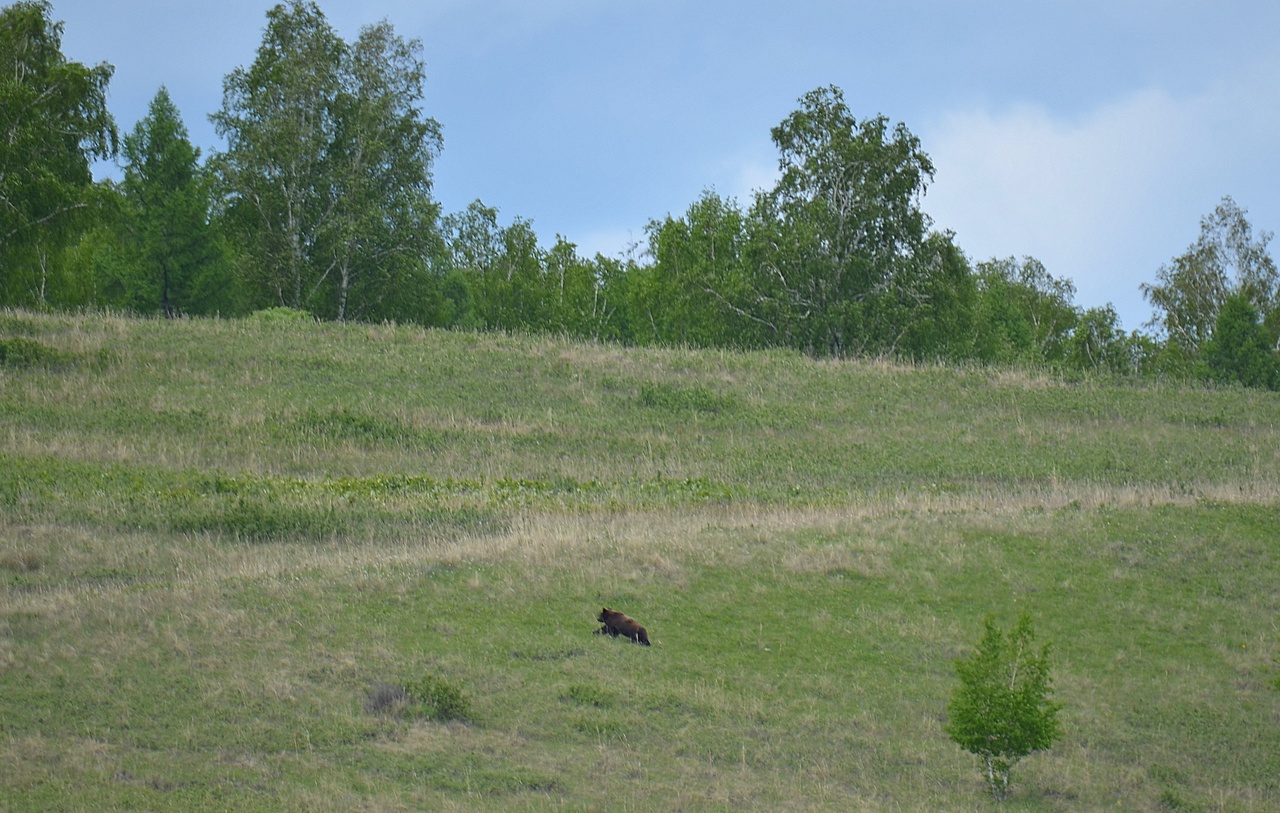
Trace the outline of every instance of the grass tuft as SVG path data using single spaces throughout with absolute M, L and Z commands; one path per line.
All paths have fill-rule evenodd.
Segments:
M 210 533 L 239 541 L 258 542 L 277 540 L 324 541 L 351 529 L 346 517 L 330 505 L 311 507 L 283 504 L 265 499 L 243 496 L 235 496 L 227 499 L 176 510 L 169 517 L 167 527 L 176 533 L 187 534 Z
M 32 550 L 9 551 L 0 555 L 0 567 L 15 573 L 30 573 L 40 570 L 45 564 L 45 557 L 42 553 Z
M 400 685 L 388 683 L 376 683 L 369 691 L 366 697 L 363 708 L 367 714 L 384 715 L 395 717 L 400 717 L 406 709 L 410 701 L 406 689 Z
M 412 717 L 439 722 L 471 721 L 473 716 L 471 702 L 461 688 L 447 679 L 431 675 L 424 675 L 405 686 L 405 692 L 409 701 L 408 710 Z
M 52 369 L 60 369 L 71 365 L 77 358 L 75 354 L 63 351 L 32 339 L 17 337 L 0 338 L 0 368 L 21 369 L 37 367 Z

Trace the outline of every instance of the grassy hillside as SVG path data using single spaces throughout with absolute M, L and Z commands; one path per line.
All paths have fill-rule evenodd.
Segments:
M 973 810 L 988 806 L 977 764 L 942 733 L 955 658 L 972 650 L 989 612 L 1005 623 L 1026 609 L 1053 650 L 1064 738 L 1016 768 L 1010 810 L 1269 811 L 1280 807 L 1280 399 L 1275 394 L 1128 383 L 1066 382 L 1034 374 L 811 360 L 798 355 L 622 349 L 556 340 L 270 320 L 167 322 L 0 312 L 0 800 L 6 809 L 471 810 Z M 604 603 L 640 618 L 655 644 L 648 649 L 590 634 Z M 413 697 L 430 680 L 464 694 L 466 719 L 437 722 Z

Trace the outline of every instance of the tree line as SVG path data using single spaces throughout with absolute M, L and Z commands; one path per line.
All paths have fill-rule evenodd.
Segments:
M 1280 389 L 1280 277 L 1268 250 L 1271 233 L 1254 233 L 1244 210 L 1227 197 L 1202 222 L 1199 238 L 1141 287 L 1155 314 L 1146 331 L 1123 332 L 1114 307 L 1079 307 L 1073 285 L 1030 256 L 971 262 L 949 232 L 937 230 L 920 205 L 935 168 L 916 135 L 881 115 L 859 120 L 836 86 L 815 89 L 770 133 L 779 155 L 779 180 L 744 204 L 707 190 L 683 213 L 650 221 L 643 242 L 625 255 L 584 257 L 564 235 L 546 249 L 525 218 L 501 225 L 496 209 L 478 200 L 460 212 L 444 213 L 432 194 L 432 166 L 442 150 L 441 126 L 423 112 L 425 74 L 421 42 L 402 38 L 388 21 L 364 27 L 352 43 L 341 39 L 314 2 L 291 0 L 271 8 L 255 60 L 224 77 L 222 107 L 209 116 L 227 146 L 202 159 L 166 89 L 160 87 L 145 116 L 122 138 L 105 102 L 113 67 L 72 62 L 61 53 L 62 25 L 48 0 L 21 0 L 0 11 L 0 306 L 112 309 L 144 314 L 235 316 L 281 306 L 330 320 L 399 321 L 457 329 L 553 332 L 601 341 L 739 348 L 791 347 L 816 356 L 893 356 L 907 359 L 1045 365 L 1065 370 L 1188 376 Z M 93 182 L 91 162 L 118 160 L 121 180 Z

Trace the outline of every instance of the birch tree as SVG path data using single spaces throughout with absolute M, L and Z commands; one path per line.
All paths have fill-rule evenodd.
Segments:
M 1199 237 L 1187 250 L 1159 270 L 1156 283 L 1142 283 L 1142 293 L 1155 310 L 1147 326 L 1160 329 L 1170 353 L 1186 361 L 1194 362 L 1211 336 L 1220 311 L 1230 296 L 1241 295 L 1254 307 L 1268 327 L 1273 346 L 1280 331 L 1280 275 L 1267 247 L 1273 235 L 1265 231 L 1255 235 L 1244 210 L 1228 196 L 1223 198 L 1214 211 L 1201 220 Z
M 996 800 L 1001 801 L 1008 797 L 1011 770 L 1020 760 L 1034 752 L 1050 748 L 1061 734 L 1057 715 L 1062 706 L 1053 701 L 1048 643 L 1036 651 L 1034 644 L 1035 633 L 1030 617 L 1024 613 L 1007 636 L 989 617 L 985 623 L 985 633 L 974 654 L 955 663 L 960 683 L 954 691 L 948 707 L 949 719 L 945 727 L 947 734 L 962 748 L 981 757 L 988 786 Z
M 49 253 L 69 241 L 90 201 L 92 186 L 90 160 L 114 156 L 118 147 L 118 132 L 106 105 L 106 90 L 114 69 L 106 63 L 91 67 L 66 59 L 61 50 L 63 24 L 52 19 L 52 5 L 44 0 L 23 0 L 0 10 L 0 304 L 45 304 L 49 296 Z
M 314 3 L 293 0 L 270 9 L 264 38 L 253 65 L 233 71 L 225 80 L 223 108 L 211 117 L 229 148 L 215 159 L 226 198 L 228 224 L 240 235 L 244 253 L 242 273 L 266 304 L 293 307 L 340 320 L 377 314 L 378 306 L 406 275 L 424 273 L 427 246 L 435 233 L 436 207 L 430 198 L 432 162 L 440 147 L 439 125 L 420 111 L 425 81 L 420 42 L 400 39 L 388 22 L 365 27 L 354 46 L 343 42 Z
M 431 199 L 432 179 L 430 167 L 441 145 L 440 125 L 420 112 L 424 95 L 425 71 L 420 42 L 403 40 L 386 21 L 364 28 L 354 46 L 348 50 L 336 105 L 334 140 L 325 162 L 332 220 L 325 229 L 325 277 L 338 321 L 375 314 L 385 298 L 399 296 L 399 285 L 409 276 L 425 273 L 424 259 L 439 240 L 437 204 Z
M 906 326 L 899 321 L 884 321 L 884 303 L 919 293 L 904 289 L 916 275 L 899 273 L 911 266 L 926 237 L 930 221 L 918 206 L 935 168 L 916 137 L 902 124 L 892 127 L 883 115 L 860 121 L 851 112 L 838 87 L 815 89 L 801 98 L 801 106 L 771 132 L 779 151 L 781 179 L 772 191 L 758 196 L 753 212 L 756 274 L 759 288 L 769 300 L 758 310 L 767 322 L 780 317 L 791 344 L 829 355 L 893 350 Z

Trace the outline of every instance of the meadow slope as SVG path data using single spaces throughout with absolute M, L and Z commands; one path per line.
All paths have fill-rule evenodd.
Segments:
M 955 658 L 971 651 L 989 614 L 1006 623 L 1025 609 L 1052 646 L 1064 733 L 1056 747 L 1017 766 L 1009 811 L 1276 811 L 1280 800 L 1280 396 L 1152 382 L 1067 381 L 1043 373 L 808 359 L 798 354 L 629 349 L 557 339 L 271 319 L 171 321 L 0 311 L 0 808 L 7 810 L 782 810 L 967 811 L 989 807 L 977 762 L 942 733 Z M 460 690 L 471 706 L 462 719 L 438 721 L 388 697 L 425 679 Z M 591 635 L 602 604 L 626 611 L 649 627 L 652 648 Z

